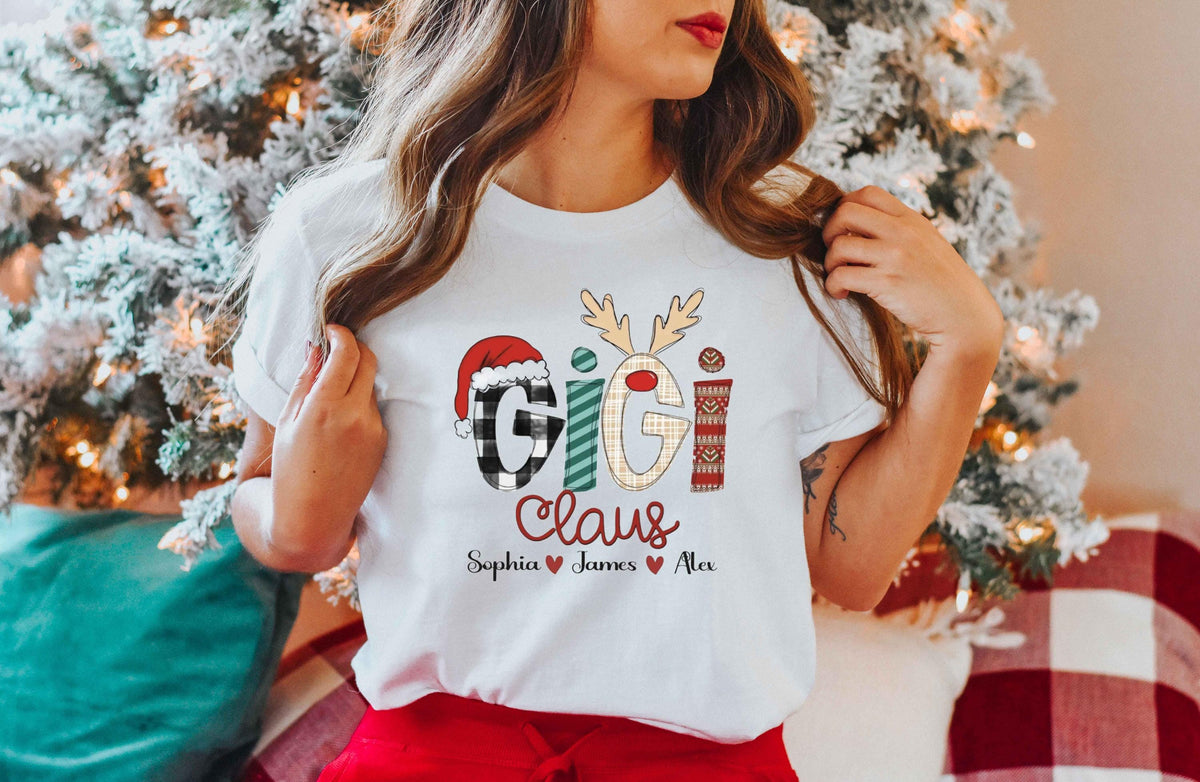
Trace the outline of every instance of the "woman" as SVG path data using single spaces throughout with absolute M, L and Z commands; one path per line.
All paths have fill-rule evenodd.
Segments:
M 771 38 L 762 0 L 558 0 L 406 0 L 379 11 L 392 28 L 364 117 L 342 155 L 292 187 L 256 239 L 238 287 L 254 275 L 234 356 L 237 389 L 252 408 L 232 513 L 239 535 L 256 558 L 281 569 L 315 572 L 338 565 L 358 540 L 358 589 L 368 639 L 351 664 L 369 707 L 350 742 L 320 780 L 439 779 L 795 779 L 782 742 L 782 721 L 802 704 L 815 681 L 811 589 L 848 608 L 870 609 L 952 486 L 1000 350 L 1003 318 L 989 292 L 925 218 L 876 186 L 847 194 L 790 160 L 815 118 L 808 87 Z M 932 348 L 915 380 L 902 350 L 901 323 L 921 334 Z M 870 366 L 846 346 L 875 353 Z

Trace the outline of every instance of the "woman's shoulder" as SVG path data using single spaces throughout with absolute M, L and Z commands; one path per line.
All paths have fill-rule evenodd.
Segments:
M 384 200 L 383 184 L 385 167 L 383 158 L 351 163 L 303 177 L 286 191 L 276 209 L 278 218 L 289 230 L 301 234 L 306 247 L 319 258 L 335 253 L 362 234 L 371 230 L 382 211 Z
M 364 212 L 370 212 L 379 206 L 386 161 L 381 158 L 365 161 L 356 161 L 303 177 L 296 186 L 289 188 L 285 197 L 296 217 L 304 224 L 325 224 L 332 220 L 346 219 Z

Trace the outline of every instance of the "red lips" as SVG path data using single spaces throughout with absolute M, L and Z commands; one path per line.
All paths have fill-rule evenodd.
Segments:
M 676 25 L 690 33 L 702 44 L 709 48 L 715 49 L 720 48 L 726 27 L 725 18 L 720 14 L 713 12 L 708 12 L 686 19 L 677 21 Z
M 727 24 L 725 19 L 721 14 L 714 12 L 705 12 L 705 13 L 686 19 L 678 20 L 675 24 L 686 25 L 696 25 L 710 29 L 717 33 L 723 33 L 726 29 Z

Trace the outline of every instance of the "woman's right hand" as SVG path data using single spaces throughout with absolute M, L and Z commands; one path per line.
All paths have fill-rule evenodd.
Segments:
M 318 556 L 333 551 L 344 551 L 355 518 L 374 481 L 384 455 L 387 439 L 377 401 L 374 384 L 377 363 L 375 354 L 346 327 L 328 323 L 325 333 L 332 349 L 322 362 L 319 347 L 312 345 L 307 363 L 297 378 L 274 431 L 271 472 L 273 505 L 272 540 L 294 552 Z

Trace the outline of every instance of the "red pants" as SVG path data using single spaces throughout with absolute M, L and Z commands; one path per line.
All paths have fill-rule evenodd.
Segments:
M 440 692 L 429 694 L 399 709 L 367 710 L 343 752 L 322 770 L 317 782 L 554 782 L 605 780 L 615 782 L 798 782 L 782 742 L 782 724 L 749 742 L 724 744 L 623 718 L 523 710 Z

